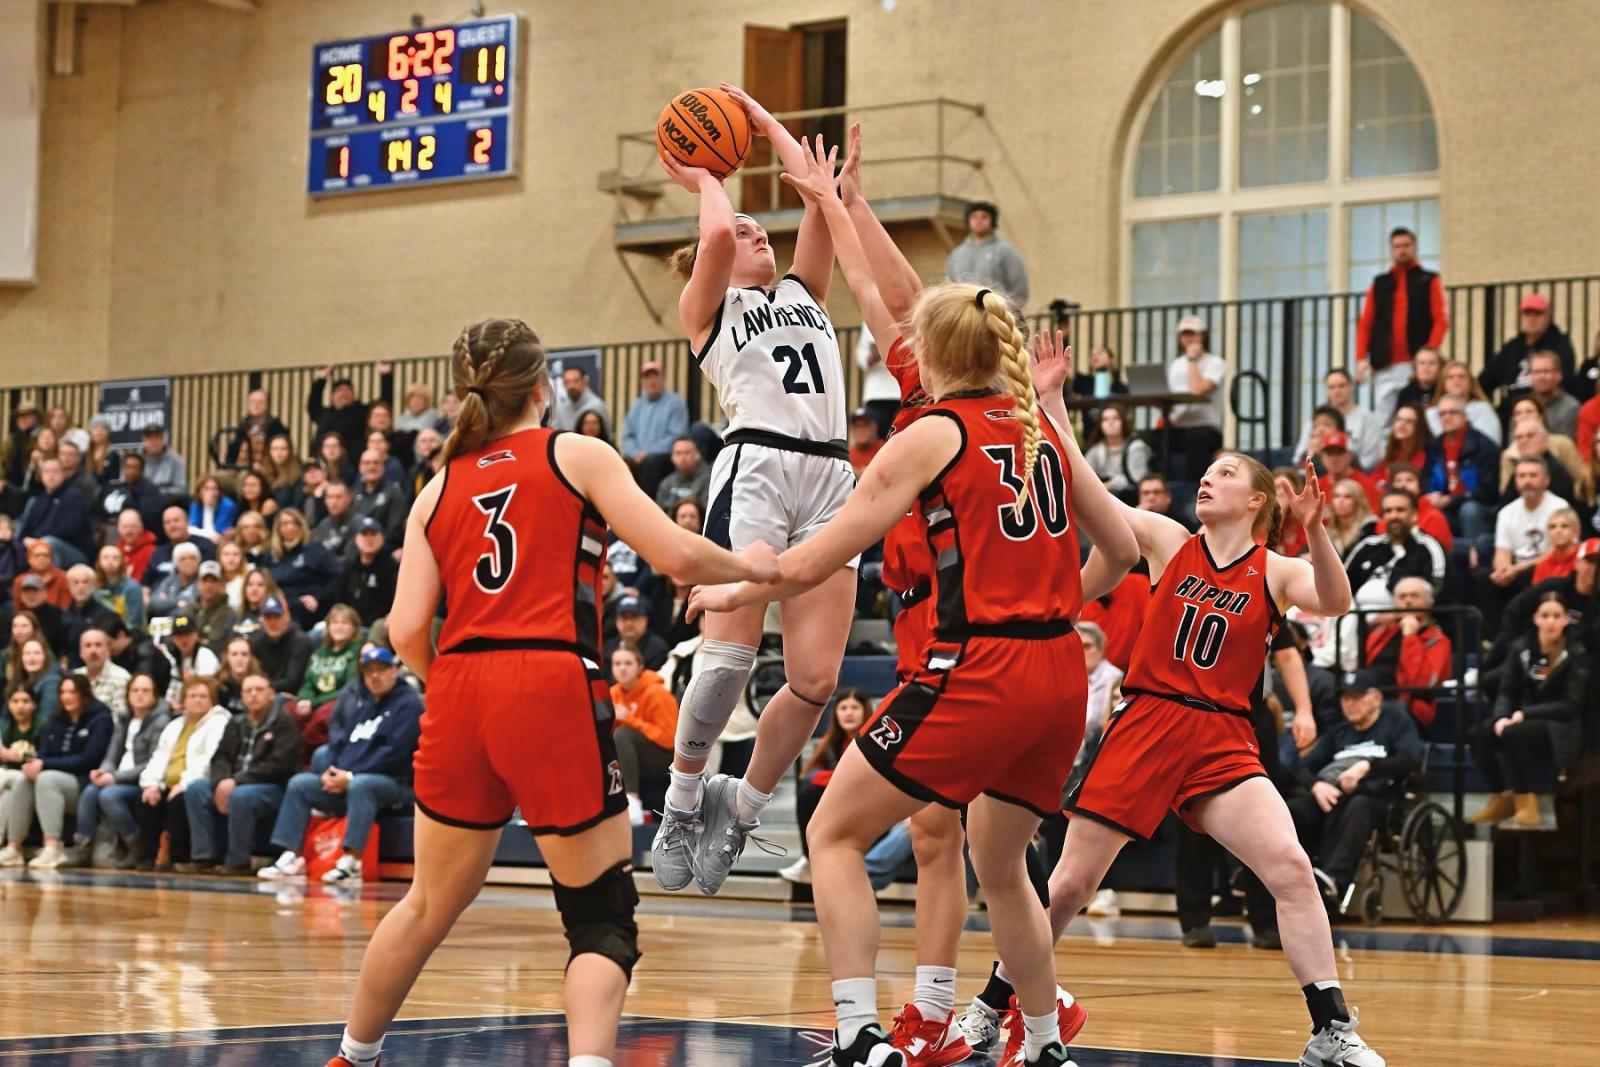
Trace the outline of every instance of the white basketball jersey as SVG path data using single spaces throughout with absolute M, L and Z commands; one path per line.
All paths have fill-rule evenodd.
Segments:
M 836 335 L 827 314 L 798 278 L 786 274 L 771 293 L 758 287 L 728 289 L 698 362 L 717 390 L 719 401 L 728 418 L 728 430 L 759 430 L 815 442 L 842 441 L 846 435 L 845 388 Z

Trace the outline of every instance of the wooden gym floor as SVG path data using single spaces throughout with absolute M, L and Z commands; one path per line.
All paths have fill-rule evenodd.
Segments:
M 6 872 L 0 879 L 0 1063 L 54 1064 L 61 1067 L 322 1064 L 333 1051 L 367 937 L 404 887 L 385 883 L 355 893 L 226 879 Z M 1600 921 L 1556 921 L 1518 926 L 1335 928 L 1341 976 L 1367 1036 L 1394 1067 L 1467 1062 L 1554 1067 L 1598 1062 L 1589 1026 L 1600 1009 Z M 640 910 L 644 956 L 630 993 L 618 1067 L 824 1063 L 831 1017 L 829 985 L 817 930 L 808 909 L 775 904 L 648 898 Z M 1307 1035 L 1302 999 L 1279 953 L 1251 949 L 1240 926 L 1219 924 L 1223 944 L 1213 951 L 1183 950 L 1172 919 L 1135 917 L 1090 924 L 1080 919 L 1057 951 L 1062 980 L 1089 1008 L 1089 1024 L 1073 1048 L 1080 1067 L 1237 1067 L 1295 1061 Z M 547 890 L 490 887 L 425 971 L 387 1048 L 387 1065 L 565 1064 L 558 992 L 567 950 Z M 879 973 L 884 1025 L 910 989 L 914 958 L 909 909 L 888 908 Z M 985 917 L 975 912 L 962 945 L 960 1003 L 975 994 L 992 958 Z

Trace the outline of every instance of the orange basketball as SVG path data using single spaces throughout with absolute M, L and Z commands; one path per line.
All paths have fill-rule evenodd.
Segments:
M 741 166 L 750 149 L 751 135 L 745 111 L 727 94 L 717 89 L 697 88 L 680 94 L 670 102 L 660 115 L 657 128 L 658 151 L 664 156 L 669 155 L 683 165 L 703 168 L 719 178 L 725 178 Z

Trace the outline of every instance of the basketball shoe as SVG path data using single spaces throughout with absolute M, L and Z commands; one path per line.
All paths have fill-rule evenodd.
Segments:
M 661 822 L 651 845 L 651 863 L 654 876 L 660 886 L 667 891 L 677 891 L 686 887 L 695 877 L 695 858 L 703 827 L 703 819 L 700 811 L 681 811 L 668 802 L 664 802 Z
M 979 998 L 975 997 L 966 1011 L 956 1020 L 956 1024 L 968 1046 L 976 1053 L 985 1054 L 991 1050 L 999 1039 L 1001 1032 L 1001 1014 L 988 1006 Z
M 1003 1017 L 1000 1024 L 1007 1034 L 1006 1044 L 998 1062 L 1001 1067 L 1020 1067 L 1027 1062 L 1023 1057 L 1025 1029 L 1017 999 L 1013 996 L 1008 1010 Z M 1069 1044 L 1084 1027 L 1088 1012 L 1074 999 L 1069 1003 L 1058 995 L 1058 1025 L 1062 1046 Z M 1056 1063 L 1048 1059 L 1041 1062 Z
M 1070 1057 L 1070 1052 L 1061 1042 L 1055 1042 L 1042 1049 L 1034 1059 L 1024 1060 L 1020 1049 L 1016 1063 L 1028 1067 L 1078 1067 Z M 1012 1061 L 1002 1061 L 1008 1064 Z
M 747 843 L 752 841 L 769 854 L 784 854 L 784 850 L 755 834 L 760 825 L 759 821 L 746 822 L 737 816 L 738 779 L 718 773 L 706 782 L 702 810 L 704 825 L 695 853 L 695 878 L 702 893 L 711 897 L 719 891 L 742 854 Z
M 342 1056 L 336 1056 L 329 1061 L 326 1067 L 354 1067 L 351 1061 L 345 1058 Z M 378 1061 L 374 1061 L 373 1067 L 381 1067 L 381 1059 Z
M 908 1067 L 904 1052 L 892 1045 L 887 1034 L 877 1025 L 863 1027 L 849 1048 L 839 1048 L 837 1030 L 835 1034 L 831 1062 L 835 1067 Z
M 1351 1009 L 1349 1021 L 1335 1020 L 1327 1027 L 1313 1034 L 1299 1061 L 1300 1067 L 1386 1067 L 1386 1061 L 1356 1033 L 1358 1014 L 1355 1009 Z
M 941 1019 L 924 1017 L 914 1003 L 905 1005 L 901 1013 L 896 1016 L 890 1034 L 890 1042 L 905 1053 L 907 1067 L 947 1067 L 961 1062 L 973 1054 L 955 1020 L 953 1011 Z

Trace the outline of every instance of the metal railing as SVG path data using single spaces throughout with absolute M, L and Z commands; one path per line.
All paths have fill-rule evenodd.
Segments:
M 861 165 L 874 174 L 874 200 L 902 195 L 952 196 L 951 179 L 957 171 L 975 172 L 985 165 L 981 154 L 952 152 L 952 142 L 967 131 L 954 128 L 957 117 L 983 118 L 984 105 L 936 97 L 891 103 L 842 105 L 778 113 L 774 115 L 798 136 L 823 133 L 830 144 L 843 146 L 843 133 L 851 121 L 869 114 L 889 119 L 873 127 L 873 152 Z M 618 223 L 695 214 L 692 197 L 685 192 L 661 212 L 640 209 L 676 188 L 659 168 L 656 133 L 654 129 L 617 135 L 614 171 L 601 175 L 600 188 L 615 195 Z M 775 160 L 764 164 L 747 163 L 728 184 L 735 209 L 745 209 L 747 198 L 760 201 L 752 210 L 775 210 L 792 195 L 778 178 L 783 166 Z M 920 165 L 913 178 L 906 178 L 904 167 Z M 881 177 L 888 171 L 887 186 Z

